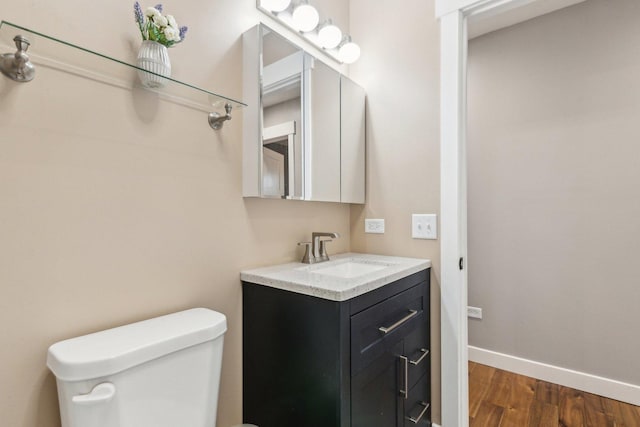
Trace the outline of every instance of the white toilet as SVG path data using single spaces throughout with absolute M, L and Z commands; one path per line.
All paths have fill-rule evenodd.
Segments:
M 49 347 L 47 365 L 57 378 L 62 427 L 215 427 L 224 335 L 226 331 L 226 318 L 223 314 L 202 308 L 196 308 L 59 342 Z

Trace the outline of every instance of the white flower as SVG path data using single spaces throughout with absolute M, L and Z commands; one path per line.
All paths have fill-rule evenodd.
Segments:
M 173 28 L 169 26 L 164 29 L 164 34 L 166 39 L 169 41 L 179 42 L 180 40 L 179 30 Z
M 153 7 L 148 7 L 145 12 L 145 15 L 149 18 L 154 18 L 161 15 L 159 11 Z
M 157 15 L 152 18 L 154 24 L 161 28 L 167 27 L 168 23 L 168 22 L 167 18 L 160 14 Z
M 175 19 L 172 15 L 167 15 L 166 17 L 168 21 L 168 25 L 173 28 L 176 29 L 178 29 L 178 25 Z

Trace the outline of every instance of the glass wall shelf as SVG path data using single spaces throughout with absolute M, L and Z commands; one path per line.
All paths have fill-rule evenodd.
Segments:
M 14 54 L 17 48 L 13 38 L 19 35 L 27 38 L 30 44 L 26 53 L 37 68 L 41 65 L 47 68 L 53 68 L 130 90 L 143 89 L 157 93 L 159 97 L 193 108 L 207 112 L 214 110 L 224 110 L 225 106 L 229 106 L 235 109 L 245 107 L 245 103 L 201 88 L 191 84 L 171 78 L 163 77 L 167 83 L 164 87 L 156 89 L 143 88 L 137 76 L 137 71 L 151 72 L 143 70 L 132 64 L 111 57 L 6 21 L 0 21 L 0 55 L 7 54 Z M 42 70 L 36 69 L 35 79 Z M 218 113 L 211 113 L 216 117 Z

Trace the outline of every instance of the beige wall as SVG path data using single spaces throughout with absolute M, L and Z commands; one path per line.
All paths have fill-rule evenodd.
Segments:
M 470 345 L 640 385 L 640 343 L 636 326 L 640 323 L 640 278 L 635 268 L 640 252 L 640 223 L 639 162 L 640 68 L 640 3 L 636 0 L 592 0 L 471 41 L 469 53 L 469 304 L 483 308 L 484 320 L 469 322 Z
M 355 41 L 362 47 L 362 55 L 359 61 L 350 67 L 351 77 L 366 89 L 367 95 L 367 149 L 366 204 L 362 206 L 354 205 L 351 210 L 351 229 L 352 251 L 429 258 L 433 263 L 431 303 L 432 363 L 433 383 L 432 387 L 433 419 L 438 423 L 440 419 L 440 343 L 439 240 L 415 240 L 411 238 L 411 213 L 439 213 L 439 26 L 434 17 L 434 0 L 409 0 L 394 8 L 389 3 L 366 0 L 351 0 L 351 32 Z M 382 235 L 364 233 L 364 218 L 385 218 L 386 233 Z
M 0 424 L 15 427 L 59 427 L 55 380 L 45 366 L 47 347 L 58 340 L 190 307 L 205 306 L 228 315 L 218 420 L 219 427 L 229 427 L 241 421 L 241 295 L 239 271 L 244 268 L 290 261 L 302 256 L 295 245 L 315 230 L 338 231 L 342 236 L 331 248 L 338 253 L 350 249 L 350 207 L 346 205 L 272 200 L 244 200 L 241 196 L 241 115 L 238 111 L 220 133 L 209 129 L 203 112 L 155 99 L 144 92 L 131 92 L 55 70 L 40 67 L 35 82 L 17 85 L 0 76 L 0 333 Z M 164 7 L 190 28 L 186 42 L 170 51 L 176 77 L 241 99 L 241 33 L 258 22 L 254 0 L 212 1 L 195 0 L 187 3 L 169 2 Z M 130 1 L 96 3 L 76 0 L 60 2 L 3 2 L 1 18 L 125 59 L 133 59 L 139 43 Z

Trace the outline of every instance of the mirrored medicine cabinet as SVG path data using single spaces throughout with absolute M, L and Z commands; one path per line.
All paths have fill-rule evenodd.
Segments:
M 244 56 L 243 73 L 244 96 L 249 105 L 244 113 L 243 152 L 243 196 L 255 197 L 352 203 L 365 203 L 365 92 L 360 86 L 266 26 L 261 23 L 243 35 Z

